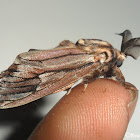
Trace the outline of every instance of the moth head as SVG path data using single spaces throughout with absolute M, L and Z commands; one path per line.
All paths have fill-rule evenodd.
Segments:
M 115 64 L 118 68 L 119 67 L 123 64 L 123 62 L 126 57 L 126 55 L 124 53 L 120 52 L 118 53 L 117 54 L 117 58 Z

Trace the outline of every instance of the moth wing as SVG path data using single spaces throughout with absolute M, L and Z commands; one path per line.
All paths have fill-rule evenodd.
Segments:
M 131 56 L 135 59 L 137 59 L 140 55 L 140 38 L 135 38 L 133 39 L 132 39 L 126 43 L 125 47 L 124 52 L 126 55 Z
M 52 50 L 46 51 L 32 51 L 28 52 L 18 55 L 14 63 L 5 71 L 0 74 L 0 108 L 9 108 L 23 105 L 38 99 L 46 95 L 58 92 L 64 90 L 65 90 L 70 87 L 77 81 L 83 77 L 90 72 L 94 70 L 93 57 L 93 55 L 86 54 L 85 51 L 80 50 L 74 47 L 66 47 L 65 49 L 61 48 L 57 48 Z M 96 63 L 96 67 L 97 69 L 97 65 Z M 50 55 L 52 54 L 53 56 Z M 40 54 L 40 59 L 39 57 Z

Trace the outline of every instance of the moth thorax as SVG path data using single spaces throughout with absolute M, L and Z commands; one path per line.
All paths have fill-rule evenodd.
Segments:
M 100 58 L 100 62 L 103 63 L 106 61 L 107 57 L 105 53 L 101 53 L 99 56 Z
M 102 49 L 102 53 L 99 54 L 100 58 L 100 62 L 102 63 L 111 61 L 112 59 L 112 52 L 110 50 L 106 49 Z

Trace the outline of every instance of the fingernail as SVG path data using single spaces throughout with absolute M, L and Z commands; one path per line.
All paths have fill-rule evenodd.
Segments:
M 130 94 L 130 103 L 129 101 L 128 106 L 129 120 L 130 120 L 134 111 L 137 101 L 138 97 L 138 92 L 137 88 L 133 85 L 129 83 L 127 83 L 128 85 L 126 86 L 130 88 L 127 88 L 127 90 Z

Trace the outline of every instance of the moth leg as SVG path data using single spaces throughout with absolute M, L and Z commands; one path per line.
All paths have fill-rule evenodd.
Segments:
M 93 73 L 89 73 L 88 75 L 83 78 L 84 89 L 83 91 L 84 93 L 87 87 L 89 85 L 87 84 L 95 80 L 100 76 L 101 72 L 100 70 L 95 70 Z
M 88 84 L 88 83 L 93 81 L 99 77 L 101 73 L 101 71 L 100 70 L 96 70 L 92 73 L 89 73 L 88 75 L 83 78 L 83 82 L 84 84 Z
M 70 93 L 72 89 L 72 87 L 69 88 L 65 90 L 67 91 L 66 95 L 70 94 Z
M 83 91 L 84 93 L 88 85 L 88 83 L 86 83 L 84 85 L 84 89 Z
M 118 67 L 117 67 L 113 69 L 111 75 L 112 73 L 112 75 L 115 81 L 116 80 L 117 81 L 127 89 L 132 91 L 132 93 L 137 93 L 138 91 L 136 87 L 130 83 L 126 82 L 125 83 L 125 79 L 122 73 Z M 136 94 L 132 95 L 134 96 L 138 95 Z
M 134 92 L 138 92 L 138 89 L 132 84 L 128 82 L 125 82 L 125 87 L 130 90 L 133 90 Z
M 128 89 L 132 96 L 132 100 L 131 101 L 128 105 L 128 106 L 135 100 L 138 95 L 138 89 L 132 84 L 128 82 L 125 83 L 125 88 Z
M 115 67 L 112 71 L 112 75 L 115 81 L 116 80 L 117 81 L 124 86 L 125 86 L 125 79 L 121 71 L 118 67 Z

